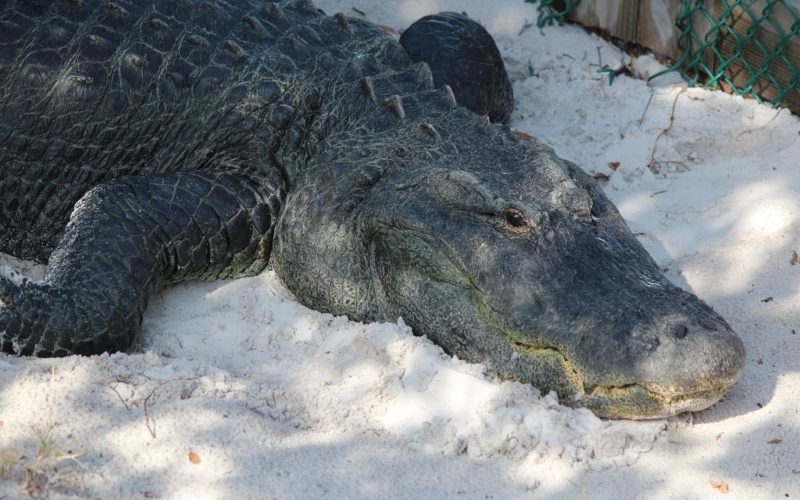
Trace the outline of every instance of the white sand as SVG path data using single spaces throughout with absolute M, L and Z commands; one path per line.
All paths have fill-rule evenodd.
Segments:
M 670 278 L 712 304 L 743 337 L 749 356 L 745 375 L 724 400 L 708 411 L 663 422 L 602 422 L 587 411 L 568 408 L 528 387 L 484 377 L 481 367 L 454 360 L 401 324 L 361 324 L 309 310 L 297 304 L 272 273 L 232 282 L 186 284 L 169 291 L 153 303 L 146 316 L 139 354 L 43 360 L 0 357 L 0 471 L 6 465 L 0 498 L 28 492 L 112 498 L 307 498 L 311 497 L 488 498 L 528 497 L 713 498 L 721 494 L 711 483 L 725 483 L 729 498 L 783 498 L 800 496 L 800 348 L 800 327 L 800 265 L 790 265 L 793 250 L 800 252 L 800 150 L 798 117 L 730 95 L 683 88 L 668 78 L 649 88 L 642 80 L 620 77 L 611 85 L 597 72 L 598 57 L 613 67 L 628 56 L 576 27 L 519 30 L 537 17 L 534 6 L 515 0 L 401 0 L 318 0 L 318 5 L 330 13 L 364 11 L 369 20 L 401 29 L 422 15 L 447 9 L 467 12 L 494 33 L 513 79 L 517 100 L 513 126 L 539 137 L 589 171 L 610 174 L 606 190 Z M 0 272 L 16 268 L 36 277 L 42 270 L 0 255 Z M 647 169 L 655 143 L 659 174 Z M 674 126 L 657 141 L 668 123 L 676 99 Z M 652 74 L 652 60 L 636 64 Z

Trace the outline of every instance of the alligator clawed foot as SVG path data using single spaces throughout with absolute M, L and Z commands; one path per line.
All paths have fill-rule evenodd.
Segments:
M 16 306 L 22 294 L 21 286 L 17 284 L 15 280 L 8 276 L 0 276 L 0 350 L 10 354 L 16 354 L 17 352 L 14 348 L 14 344 L 10 339 L 16 336 L 16 332 L 19 330 L 21 321 Z
M 0 276 L 0 351 L 10 354 L 21 355 L 33 355 L 41 357 L 63 356 L 69 353 L 60 347 L 65 341 L 70 342 L 75 333 L 75 328 L 68 328 L 77 324 L 68 325 L 67 321 L 75 317 L 74 304 L 67 300 L 65 294 L 55 292 L 48 285 L 32 281 L 26 278 L 18 279 L 14 276 Z

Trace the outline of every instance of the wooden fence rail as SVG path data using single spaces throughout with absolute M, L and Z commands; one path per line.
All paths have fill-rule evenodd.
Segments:
M 785 0 L 767 13 L 771 22 L 758 22 L 769 3 L 765 0 L 753 0 L 745 4 L 752 16 L 741 6 L 735 7 L 723 21 L 730 29 L 714 30 L 712 38 L 717 54 L 709 48 L 702 55 L 705 65 L 723 88 L 733 85 L 740 88 L 752 83 L 752 92 L 767 100 L 783 98 L 782 104 L 800 115 L 800 93 L 797 89 L 800 69 L 800 36 L 790 36 L 787 41 L 785 34 L 790 32 L 800 8 L 800 0 Z M 681 32 L 675 24 L 683 5 L 683 0 L 582 0 L 576 9 L 569 14 L 570 19 L 586 26 L 601 29 L 618 38 L 637 43 L 677 60 L 683 56 L 683 47 L 679 47 Z M 722 0 L 705 0 L 702 6 L 712 19 L 719 20 L 730 3 Z M 705 16 L 697 15 L 692 19 L 694 32 L 703 40 L 714 24 Z M 781 50 L 781 57 L 771 58 L 770 53 L 776 49 Z M 754 17 L 757 23 L 754 28 Z

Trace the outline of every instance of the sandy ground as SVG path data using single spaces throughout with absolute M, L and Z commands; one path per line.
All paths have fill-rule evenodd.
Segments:
M 744 377 L 722 401 L 708 411 L 659 422 L 604 422 L 585 410 L 567 408 L 529 387 L 490 379 L 480 368 L 448 357 L 425 338 L 414 337 L 404 323 L 363 325 L 302 308 L 272 273 L 232 282 L 184 284 L 158 297 L 147 313 L 140 345 L 129 354 L 54 360 L 0 358 L 0 498 L 33 495 L 142 498 L 310 498 L 314 497 L 469 498 L 760 498 L 800 498 L 800 264 L 792 265 L 792 252 L 800 252 L 800 181 L 795 160 L 800 157 L 799 118 L 735 96 L 684 88 L 669 77 L 649 84 L 622 76 L 612 84 L 596 71 L 602 63 L 616 67 L 629 57 L 579 28 L 523 29 L 536 18 L 535 7 L 516 0 L 397 0 L 320 0 L 316 3 L 329 13 L 342 12 L 401 29 L 423 15 L 442 10 L 464 11 L 482 22 L 495 36 L 513 80 L 517 103 L 512 125 L 540 138 L 590 172 L 607 174 L 606 191 L 669 277 L 713 305 L 743 337 L 749 355 Z M 43 269 L 0 255 L 0 273 L 16 268 L 35 278 Z M 635 67 L 653 73 L 653 61 L 641 60 Z

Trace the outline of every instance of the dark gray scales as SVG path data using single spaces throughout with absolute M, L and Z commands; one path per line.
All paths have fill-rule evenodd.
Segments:
M 511 87 L 494 43 L 484 29 L 464 16 L 447 13 L 415 23 L 398 43 L 372 24 L 340 15 L 327 17 L 309 1 L 40 1 L 0 0 L 0 252 L 49 264 L 43 283 L 0 278 L 0 348 L 9 354 L 46 356 L 96 353 L 126 349 L 136 334 L 150 297 L 177 281 L 253 275 L 271 264 L 299 300 L 310 307 L 364 321 L 404 319 L 451 354 L 485 365 L 494 373 L 558 392 L 565 402 L 588 406 L 601 415 L 646 418 L 702 408 L 715 402 L 742 373 L 743 346 L 724 320 L 695 296 L 668 283 L 594 181 L 540 143 L 519 139 L 504 125 L 492 124 L 485 115 L 504 122 L 511 112 Z

